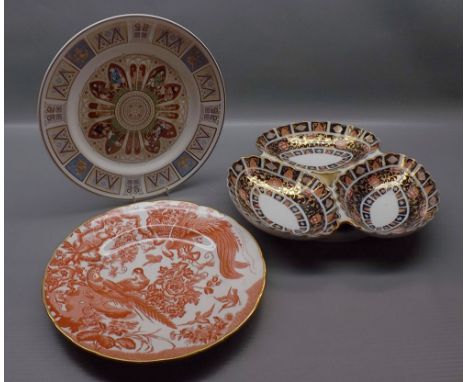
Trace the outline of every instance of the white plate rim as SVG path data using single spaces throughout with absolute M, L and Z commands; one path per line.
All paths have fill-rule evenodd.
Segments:
M 80 30 L 67 40 L 57 52 L 49 64 L 41 81 L 37 104 L 37 111 L 38 125 L 43 143 L 49 155 L 57 167 L 68 179 L 82 188 L 96 195 L 119 199 L 130 200 L 142 200 L 158 196 L 164 194 L 168 195 L 170 190 L 175 188 L 190 178 L 197 172 L 210 157 L 219 139 L 224 125 L 226 106 L 226 97 L 225 82 L 218 63 L 211 52 L 201 39 L 187 28 L 174 21 L 164 17 L 142 13 L 127 13 L 113 16 L 99 20 L 91 24 Z M 184 176 L 179 175 L 179 179 L 166 187 L 159 189 L 155 191 L 129 195 L 107 193 L 86 184 L 84 180 L 80 181 L 69 173 L 65 168 L 65 164 L 61 164 L 57 157 L 47 142 L 48 137 L 46 132 L 47 128 L 43 125 L 41 108 L 43 101 L 43 95 L 48 78 L 57 61 L 65 51 L 77 38 L 95 27 L 108 22 L 134 17 L 150 18 L 156 21 L 161 21 L 181 30 L 193 38 L 193 42 L 197 43 L 204 49 L 210 60 L 216 72 L 221 99 L 222 110 L 220 114 L 220 119 L 216 129 L 217 130 L 202 159 L 197 159 L 197 165 L 193 168 Z M 93 168 L 91 168 L 90 173 L 92 172 Z

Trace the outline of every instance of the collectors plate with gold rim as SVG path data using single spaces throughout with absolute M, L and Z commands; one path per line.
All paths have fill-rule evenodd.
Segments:
M 65 44 L 48 68 L 41 87 L 38 108 L 41 131 L 47 148 L 57 166 L 73 181 L 90 191 L 110 197 L 132 199 L 158 195 L 180 184 L 200 168 L 214 147 L 221 131 L 224 118 L 224 86 L 220 71 L 212 55 L 199 39 L 186 29 L 171 21 L 150 15 L 122 15 L 103 20 L 86 28 Z
M 130 362 L 150 362 L 184 357 L 207 349 L 238 330 L 256 309 L 265 285 L 265 263 L 260 249 L 254 238 L 234 220 L 210 208 L 179 201 L 159 201 L 139 203 L 115 209 L 91 219 L 74 230 L 56 249 L 46 269 L 43 284 L 43 298 L 47 312 L 58 330 L 79 347 L 103 357 Z

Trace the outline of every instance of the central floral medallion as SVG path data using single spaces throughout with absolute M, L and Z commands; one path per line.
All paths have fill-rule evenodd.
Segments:
M 105 157 L 123 162 L 138 163 L 158 156 L 165 152 L 176 142 L 186 122 L 187 108 L 187 95 L 183 83 L 176 71 L 164 62 L 154 57 L 145 55 L 124 55 L 110 60 L 102 64 L 90 77 L 82 91 L 80 109 L 80 123 L 86 139 L 95 150 Z
M 143 92 L 139 91 L 129 91 L 131 92 L 124 93 L 117 102 L 115 108 L 115 117 L 120 126 L 127 130 L 136 131 L 144 129 L 154 120 L 156 107 L 155 106 L 154 101 L 150 96 Z

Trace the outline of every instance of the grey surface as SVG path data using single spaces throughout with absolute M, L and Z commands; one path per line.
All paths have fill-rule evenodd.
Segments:
M 461 98 L 462 60 L 462 0 L 455 0 L 313 0 L 292 1 L 270 0 L 255 1 L 249 0 L 226 1 L 212 0 L 183 1 L 177 0 L 118 0 L 106 1 L 84 0 L 77 1 L 53 0 L 5 0 L 5 64 L 7 93 L 5 112 L 7 119 L 29 122 L 35 118 L 34 112 L 40 81 L 51 59 L 67 40 L 84 27 L 103 18 L 123 13 L 149 13 L 169 18 L 187 27 L 206 43 L 220 65 L 226 84 L 229 105 L 227 118 L 240 117 L 246 108 L 257 110 L 259 104 L 271 109 L 273 105 L 323 103 L 334 105 L 359 101 L 365 104 L 369 102 L 382 104 L 455 100 Z
M 6 4 L 6 53 L 5 254 L 5 360 L 7 381 L 127 381 L 132 380 L 227 381 L 460 381 L 462 369 L 462 199 L 461 35 L 461 1 L 356 1 L 274 2 L 164 1 L 73 2 L 9 0 Z M 237 219 L 257 238 L 265 254 L 268 270 L 267 287 L 258 311 L 243 329 L 222 344 L 198 356 L 170 363 L 141 366 L 116 363 L 89 355 L 66 341 L 54 328 L 41 305 L 41 284 L 44 268 L 54 248 L 75 227 L 88 218 L 122 203 L 89 193 L 73 184 L 55 167 L 42 144 L 34 115 L 34 105 L 41 77 L 52 55 L 70 35 L 99 18 L 127 12 L 146 12 L 168 17 L 185 25 L 206 42 L 220 64 L 228 89 L 228 105 L 225 129 L 207 165 L 169 197 L 211 206 Z M 442 200 L 440 212 L 432 223 L 415 235 L 390 241 L 370 238 L 344 243 L 292 242 L 268 236 L 249 225 L 232 206 L 225 188 L 225 169 L 241 155 L 255 153 L 254 140 L 261 131 L 285 122 L 322 119 L 350 122 L 375 132 L 383 142 L 383 150 L 406 153 L 424 163 L 439 185 Z

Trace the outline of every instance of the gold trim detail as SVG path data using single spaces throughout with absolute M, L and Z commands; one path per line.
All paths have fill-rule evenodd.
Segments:
M 115 357 L 103 354 L 95 350 L 90 349 L 82 345 L 76 341 L 58 326 L 47 306 L 45 288 L 45 280 L 49 266 L 57 251 L 60 247 L 61 243 L 57 246 L 47 264 L 44 273 L 42 281 L 42 301 L 48 316 L 57 330 L 69 341 L 86 352 L 96 355 L 102 358 L 128 363 L 136 363 L 141 364 L 159 362 L 185 358 L 199 353 L 209 349 L 223 342 L 239 330 L 247 322 L 257 309 L 264 292 L 266 284 L 266 263 L 263 253 L 259 244 L 250 232 L 240 224 L 236 220 L 214 208 L 200 205 L 190 202 L 178 200 L 155 200 L 157 201 L 132 203 L 127 205 L 117 207 L 93 216 L 74 228 L 66 237 L 72 235 L 75 230 L 84 225 L 101 216 L 115 211 L 124 208 L 141 204 L 175 202 L 181 202 L 192 205 L 198 208 L 207 208 L 219 214 L 224 218 L 235 224 L 257 247 L 263 269 L 262 276 L 247 289 L 247 293 L 252 290 L 259 288 L 258 295 L 245 318 L 238 323 L 233 322 L 227 327 L 229 331 L 214 342 L 206 345 L 192 346 L 193 351 L 185 354 L 172 357 L 168 357 L 151 360 L 134 360 Z M 242 310 L 249 309 L 249 303 Z

